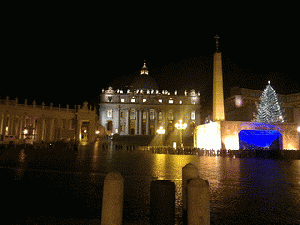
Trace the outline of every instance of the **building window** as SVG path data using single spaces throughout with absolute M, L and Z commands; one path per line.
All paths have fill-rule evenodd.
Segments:
M 195 120 L 195 111 L 192 111 L 191 114 L 191 120 Z
M 180 99 L 179 104 L 182 104 L 182 100 L 181 101 Z
M 121 98 L 121 102 L 124 102 L 124 100 L 125 99 Z
M 146 99 L 143 99 L 143 102 L 146 102 Z
M 135 119 L 135 113 L 136 115 L 135 110 L 136 109 L 131 109 L 130 112 L 130 119 L 133 120 Z
M 169 120 L 173 120 L 173 111 L 171 109 L 169 112 Z
M 155 119 L 155 115 L 154 110 L 150 110 L 150 119 L 153 120 Z
M 131 98 L 131 102 L 134 103 L 135 102 L 135 98 Z
M 147 112 L 145 111 L 144 110 L 142 116 L 144 121 L 145 120 L 147 119 Z
M 162 103 L 162 99 L 157 100 L 161 103 Z
M 108 96 L 108 102 L 112 102 L 112 96 Z
M 159 112 L 158 115 L 158 119 L 161 121 L 163 118 L 162 112 Z
M 107 118 L 112 118 L 112 109 L 108 109 L 107 112 Z
M 173 104 L 173 99 L 169 99 L 169 104 Z

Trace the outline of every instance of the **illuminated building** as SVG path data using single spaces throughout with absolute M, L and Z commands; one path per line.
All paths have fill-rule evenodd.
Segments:
M 230 97 L 225 100 L 225 113 L 227 121 L 253 121 L 253 114 L 257 112 L 256 107 L 259 103 L 259 99 L 263 91 L 236 87 L 232 87 L 230 91 Z M 279 102 L 283 110 L 283 116 L 284 122 L 289 123 L 295 123 L 300 125 L 300 93 L 291 94 L 285 95 L 277 94 Z
M 84 102 L 83 107 L 79 105 L 74 109 L 70 109 L 68 104 L 66 108 L 58 107 L 54 107 L 52 103 L 49 107 L 42 103 L 42 105 L 37 105 L 35 101 L 31 105 L 27 104 L 27 99 L 23 105 L 19 103 L 17 98 L 14 100 L 10 100 L 7 96 L 6 100 L 0 100 L 0 141 L 5 143 L 6 142 L 12 141 L 16 143 L 50 142 L 58 141 L 63 139 L 67 141 L 73 139 L 77 141 L 84 141 L 93 142 L 97 136 L 95 131 L 101 132 L 97 117 L 96 111 L 88 107 L 88 102 Z
M 197 126 L 194 135 L 194 146 L 198 148 L 220 150 L 220 149 L 235 150 L 245 148 L 254 149 L 258 148 L 271 149 L 288 149 L 299 150 L 299 135 L 297 131 L 300 124 L 300 97 L 299 93 L 285 96 L 279 95 L 279 101 L 283 102 L 283 107 L 287 111 L 285 123 L 278 123 L 272 124 L 264 123 L 250 122 L 253 118 L 253 114 L 256 109 L 255 103 L 258 101 L 262 92 L 254 90 L 234 88 L 231 91 L 231 97 L 225 101 L 225 107 L 223 99 L 222 69 L 221 54 L 218 48 L 218 38 L 217 41 L 217 51 L 214 55 L 214 64 L 213 74 L 214 78 L 213 103 L 213 120 L 209 123 Z M 224 110 L 226 113 L 224 116 Z
M 141 74 L 134 79 L 130 89 L 124 90 L 114 90 L 111 86 L 106 90 L 103 89 L 100 98 L 100 124 L 105 128 L 108 135 L 115 134 L 124 135 L 155 135 L 157 130 L 161 125 L 165 128 L 167 136 L 172 134 L 175 131 L 174 126 L 180 120 L 188 124 L 188 128 L 186 130 L 186 135 L 192 135 L 194 128 L 200 120 L 200 93 L 196 93 L 195 90 L 185 91 L 181 95 L 176 91 L 172 93 L 166 90 L 159 91 L 157 83 L 149 76 L 149 72 L 145 63 L 141 70 Z

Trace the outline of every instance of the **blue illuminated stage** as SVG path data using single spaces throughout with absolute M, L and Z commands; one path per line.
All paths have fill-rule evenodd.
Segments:
M 279 131 L 275 130 L 241 130 L 239 134 L 239 139 L 240 149 L 263 149 L 261 148 L 268 149 L 282 149 L 282 135 Z

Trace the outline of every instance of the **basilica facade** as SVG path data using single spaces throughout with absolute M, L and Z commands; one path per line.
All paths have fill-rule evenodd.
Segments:
M 183 132 L 187 136 L 192 135 L 194 128 L 200 122 L 200 93 L 193 90 L 189 91 L 185 91 L 180 95 L 176 90 L 172 93 L 166 90 L 159 91 L 157 83 L 148 75 L 148 69 L 145 64 L 142 68 L 141 73 L 133 82 L 129 90 L 114 90 L 111 86 L 106 90 L 103 89 L 100 98 L 100 124 L 105 128 L 108 135 L 114 134 L 123 135 L 148 135 L 152 136 L 157 134 L 157 130 L 162 127 L 165 131 L 165 136 L 171 136 L 177 133 L 175 125 L 180 120 L 187 124 L 187 129 Z

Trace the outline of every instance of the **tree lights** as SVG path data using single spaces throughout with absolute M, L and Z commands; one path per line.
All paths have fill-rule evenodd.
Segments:
M 284 122 L 277 95 L 275 91 L 271 86 L 269 81 L 267 86 L 263 92 L 260 98 L 260 103 L 258 108 L 258 112 L 256 116 L 256 122 L 273 123 Z

